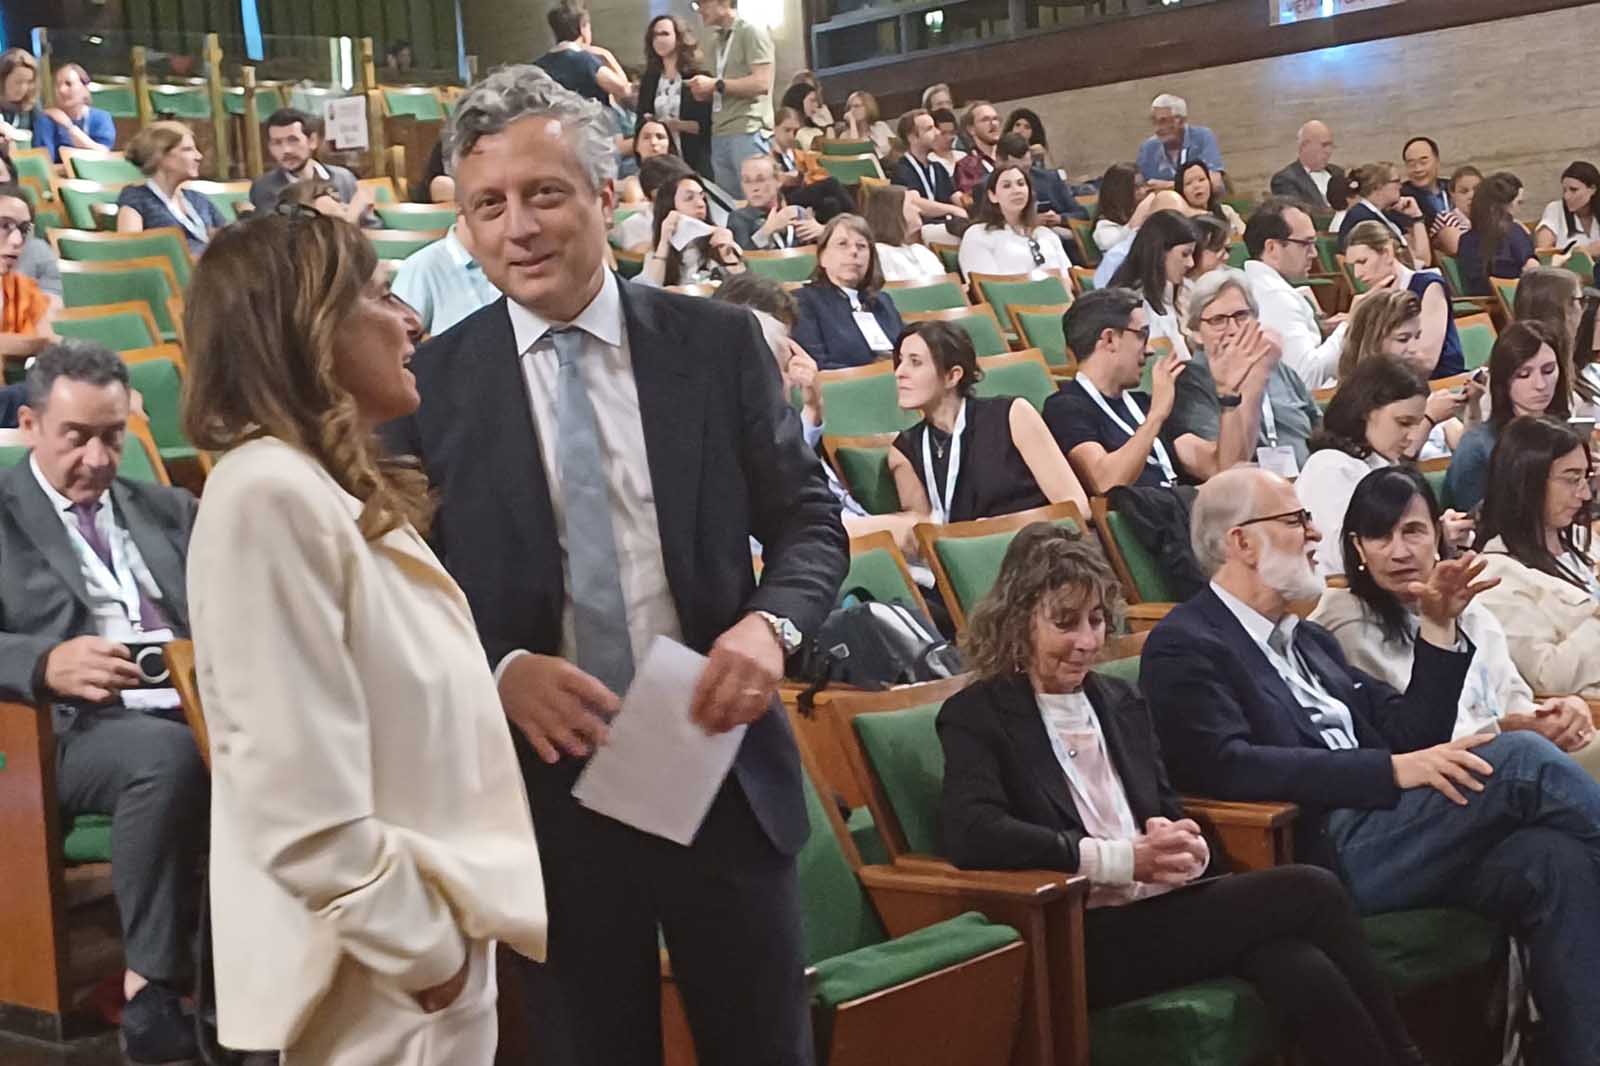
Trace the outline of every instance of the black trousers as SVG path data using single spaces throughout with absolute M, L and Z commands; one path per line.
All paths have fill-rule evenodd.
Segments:
M 93 813 L 112 815 L 112 882 L 122 928 L 127 968 L 149 979 L 169 982 L 189 976 L 193 969 L 192 948 L 197 916 L 198 863 L 206 845 L 209 787 L 205 768 L 194 738 L 187 725 L 140 711 L 80 711 L 69 728 L 57 735 L 57 786 L 60 803 L 68 814 Z
M 531 767 L 529 786 L 547 896 L 550 925 L 547 963 L 527 966 L 530 1036 L 540 1066 L 657 1066 L 661 1061 L 659 930 L 668 951 L 702 1066 L 810 1066 L 813 1058 L 795 861 L 772 846 L 732 776 L 722 787 L 694 844 L 685 848 L 584 809 L 569 796 L 578 769 L 566 759 L 560 765 Z
M 1086 914 L 1085 931 L 1088 996 L 1091 1008 L 1113 1005 L 1208 978 L 1232 976 L 1251 982 L 1309 1061 L 1330 1066 L 1420 1062 L 1365 940 L 1355 908 L 1336 876 L 1316 866 L 1293 865 L 1230 876 L 1125 906 L 1095 908 Z

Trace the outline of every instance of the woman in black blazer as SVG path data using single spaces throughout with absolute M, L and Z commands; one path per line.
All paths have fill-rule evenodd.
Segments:
M 904 325 L 892 300 L 883 290 L 884 282 L 870 228 L 861 215 L 841 214 L 828 221 L 817 241 L 817 267 L 808 283 L 794 292 L 798 313 L 793 338 L 825 370 L 865 365 L 889 357 Z
M 644 43 L 646 62 L 640 81 L 636 105 L 636 129 L 648 118 L 655 118 L 667 125 L 683 159 L 702 176 L 711 179 L 710 135 L 712 116 L 712 100 L 698 101 L 687 89 L 687 81 L 695 74 L 708 73 L 694 36 L 683 21 L 675 16 L 664 14 L 653 18 L 647 26 Z
M 946 852 L 963 868 L 1059 870 L 1089 876 L 1091 887 L 1084 927 L 1088 1001 L 1097 1009 L 1212 977 L 1235 976 L 1251 982 L 1311 1063 L 1421 1063 L 1367 946 L 1355 910 L 1336 876 L 1315 866 L 1293 865 L 1220 877 L 1212 850 L 1169 783 L 1147 707 L 1133 685 L 1091 670 L 1121 603 L 1116 578 L 1078 531 L 1040 522 L 1021 530 L 1007 552 L 994 588 L 972 615 L 963 645 L 978 680 L 943 706 L 937 725 L 946 760 L 941 817 Z

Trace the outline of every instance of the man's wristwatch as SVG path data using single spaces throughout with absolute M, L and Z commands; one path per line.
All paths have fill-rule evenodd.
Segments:
M 1220 407 L 1225 408 L 1239 407 L 1242 403 L 1242 395 L 1238 393 L 1226 394 L 1218 393 L 1217 398 Z
M 756 611 L 755 613 L 768 624 L 783 650 L 786 658 L 798 650 L 803 641 L 803 636 L 796 626 L 789 620 L 766 611 Z
M 725 93 L 725 79 L 718 77 L 714 84 L 715 91 L 718 93 Z

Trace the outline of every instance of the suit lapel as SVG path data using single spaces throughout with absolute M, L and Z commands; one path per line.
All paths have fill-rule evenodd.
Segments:
M 186 632 L 188 627 L 184 561 L 175 547 L 156 522 L 150 519 L 136 494 L 121 483 L 114 481 L 110 491 L 117 513 L 121 518 L 147 569 L 161 591 L 163 604 L 171 621 Z
M 90 606 L 87 589 L 79 561 L 66 532 L 49 499 L 35 480 L 30 462 L 24 461 L 11 470 L 5 490 L 12 504 L 10 509 L 21 529 L 82 604 Z
M 1004 723 L 1007 736 L 1043 793 L 1067 824 L 1081 827 L 1083 822 L 1071 798 L 1069 784 L 1056 757 L 1054 748 L 1028 683 L 1025 679 L 1015 679 L 1003 683 L 999 688 L 998 696 L 1004 713 Z
M 1207 597 L 1206 606 L 1218 631 L 1227 633 L 1230 641 L 1237 648 L 1240 661 L 1250 673 L 1267 699 L 1287 709 L 1289 717 L 1300 734 L 1320 747 L 1326 746 L 1320 734 L 1313 729 L 1307 711 L 1260 647 L 1229 608 L 1208 588 L 1203 595 Z

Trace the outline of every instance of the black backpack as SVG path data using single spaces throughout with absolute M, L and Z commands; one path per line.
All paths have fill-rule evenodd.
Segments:
M 952 642 L 945 640 L 925 614 L 899 600 L 879 601 L 861 587 L 847 590 L 839 607 L 832 611 L 815 636 L 799 652 L 794 674 L 809 684 L 798 705 L 808 714 L 814 694 L 834 682 L 871 690 L 950 677 L 963 671 L 961 656 Z

